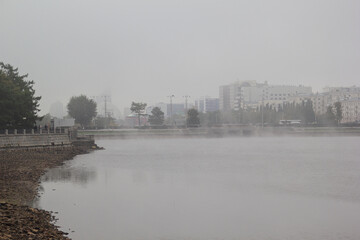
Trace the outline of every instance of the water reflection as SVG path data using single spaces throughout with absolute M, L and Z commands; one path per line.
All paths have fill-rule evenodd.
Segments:
M 95 170 L 84 167 L 70 167 L 64 166 L 66 167 L 61 167 L 48 170 L 41 180 L 43 182 L 70 182 L 82 185 L 87 185 L 90 181 L 94 181 L 96 179 L 97 175 Z

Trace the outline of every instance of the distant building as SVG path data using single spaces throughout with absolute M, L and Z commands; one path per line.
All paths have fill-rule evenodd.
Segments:
M 360 121 L 360 117 L 359 113 L 360 109 L 360 88 L 355 86 L 351 87 L 331 87 L 324 88 L 325 92 L 321 93 L 311 94 L 307 94 L 295 96 L 289 98 L 289 102 L 300 103 L 307 100 L 311 100 L 313 104 L 313 109 L 316 115 L 322 115 L 326 113 L 329 106 L 334 106 L 335 102 L 340 102 L 342 107 L 342 119 L 341 123 L 347 123 L 358 122 Z
M 185 107 L 183 103 L 171 103 L 173 104 L 168 104 L 167 107 L 167 113 L 168 113 L 167 115 L 169 118 L 172 112 L 172 115 L 185 115 Z
M 124 121 L 124 125 L 128 127 L 134 127 L 139 126 L 139 120 L 137 114 L 131 114 L 126 116 Z M 147 125 L 148 120 L 147 116 L 140 116 L 140 126 L 144 126 Z
M 96 96 L 92 97 L 92 100 L 96 102 L 97 108 L 97 116 L 99 117 L 120 117 L 120 112 L 117 108 L 116 111 L 116 116 L 114 114 L 114 108 L 116 108 L 111 102 L 111 97 L 112 96 L 104 94 L 106 95 Z
M 230 85 L 219 86 L 219 109 L 222 111 L 227 111 L 231 110 L 230 103 L 231 102 L 230 95 Z
M 219 98 L 206 97 L 202 97 L 197 100 L 195 100 L 195 108 L 200 112 L 206 113 L 209 112 L 214 112 L 219 110 Z
M 59 118 L 63 118 L 66 114 L 65 113 L 63 104 L 60 102 L 56 102 L 52 104 L 51 103 L 49 114 L 53 117 Z
M 360 120 L 359 109 L 360 111 L 360 87 L 352 86 L 350 87 L 328 87 L 324 88 L 324 94 L 328 96 L 328 106 L 332 105 L 336 102 L 340 102 L 342 107 L 342 119 L 341 123 L 348 123 L 359 122 Z
M 237 110 L 246 108 L 251 107 L 255 107 L 264 102 L 274 105 L 281 105 L 285 102 L 288 102 L 290 97 L 307 94 L 312 94 L 312 88 L 304 86 L 276 85 L 270 85 L 266 82 L 262 83 L 257 83 L 254 79 L 249 81 L 239 81 L 228 85 L 220 86 L 219 91 L 219 106 L 220 110 Z
M 325 114 L 329 105 L 333 104 L 330 99 L 330 98 L 329 94 L 323 93 L 317 93 L 315 94 L 306 94 L 294 96 L 289 97 L 288 102 L 292 103 L 300 104 L 305 101 L 310 100 L 311 100 L 313 105 L 313 109 L 316 115 L 320 115 Z
M 298 86 L 278 85 L 269 85 L 266 89 L 266 95 L 265 99 L 272 100 L 279 100 L 284 101 L 282 102 L 288 101 L 289 97 L 296 96 L 304 95 L 308 95 L 312 94 L 312 89 L 313 88 L 300 85 Z
M 172 104 L 160 102 L 146 108 L 146 114 L 151 115 L 151 113 L 152 109 L 156 107 L 160 108 L 161 111 L 165 113 L 164 114 L 165 119 L 170 117 L 171 113 L 171 111 L 173 116 L 176 115 L 185 116 L 185 108 L 184 103 L 172 103 Z M 188 108 L 190 108 L 192 105 L 193 104 L 188 104 Z
M 350 87 L 328 87 L 324 88 L 324 94 L 328 94 L 332 103 L 339 101 L 343 101 L 351 99 L 359 99 L 360 97 L 360 87 L 352 86 Z
M 351 98 L 353 99 L 345 100 L 341 101 L 342 113 L 342 118 L 341 123 L 360 123 L 360 98 Z
M 58 118 L 55 118 L 51 119 L 51 127 L 54 128 L 69 128 L 74 126 L 75 124 L 75 119 L 73 118 L 64 118 L 62 119 Z

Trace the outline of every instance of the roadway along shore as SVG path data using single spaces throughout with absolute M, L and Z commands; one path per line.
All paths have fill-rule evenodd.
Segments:
M 129 129 L 111 129 L 89 130 L 84 130 L 78 131 L 79 136 L 84 136 L 91 135 L 97 138 L 106 137 L 123 138 L 125 139 L 130 138 L 150 138 L 165 137 L 169 138 L 196 137 L 247 137 L 251 136 L 258 137 L 289 136 L 360 136 L 360 127 L 267 127 L 243 125 L 226 125 L 228 126 L 210 127 L 188 128 L 179 128 L 157 129 L 146 128 L 136 129 L 135 128 Z

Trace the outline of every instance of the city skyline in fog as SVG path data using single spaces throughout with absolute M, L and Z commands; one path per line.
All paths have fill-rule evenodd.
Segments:
M 43 96 L 40 103 L 41 115 L 49 112 L 51 104 L 60 101 L 65 107 L 71 97 L 83 94 L 90 96 L 111 95 L 112 104 L 121 110 L 125 107 L 129 107 L 132 101 L 146 102 L 151 105 L 157 102 L 169 102 L 167 96 L 175 94 L 174 102 L 184 102 L 183 95 L 190 95 L 193 99 L 206 95 L 218 97 L 219 87 L 236 81 L 251 80 L 277 85 L 299 85 L 312 86 L 314 93 L 327 86 L 346 86 L 359 85 L 360 67 L 360 2 L 355 0 L 335 1 L 287 1 L 283 0 L 267 1 L 206 1 L 202 0 L 188 1 L 143 0 L 135 1 L 24 1 L 8 1 L 0 0 L 0 26 L 2 34 L 0 41 L 0 61 L 18 67 L 21 74 L 29 74 L 28 80 L 35 80 L 36 95 Z

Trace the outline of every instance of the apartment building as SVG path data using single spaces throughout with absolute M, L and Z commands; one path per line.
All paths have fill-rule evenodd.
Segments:
M 304 101 L 311 100 L 313 104 L 313 109 L 316 115 L 321 115 L 326 113 L 327 109 L 328 106 L 332 104 L 331 99 L 330 101 L 331 97 L 328 93 L 318 93 L 314 94 L 303 94 L 294 96 L 290 96 L 288 99 L 288 102 L 293 103 L 300 104 Z
M 289 101 L 289 98 L 300 95 L 308 95 L 312 94 L 312 88 L 300 85 L 299 86 L 281 85 L 270 85 L 266 82 L 262 83 L 257 83 L 254 79 L 249 81 L 235 82 L 235 83 L 223 86 L 220 87 L 219 101 L 220 105 L 220 110 L 238 110 L 241 108 L 245 108 L 257 106 L 265 102 L 272 105 L 277 106 L 285 102 Z
M 340 101 L 341 102 L 342 110 L 342 119 L 341 123 L 349 123 L 360 122 L 360 99 L 358 98 L 352 98 L 352 99 Z

